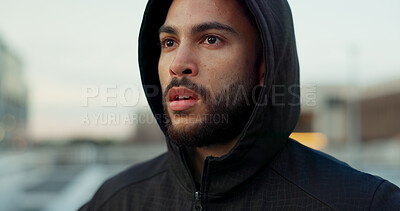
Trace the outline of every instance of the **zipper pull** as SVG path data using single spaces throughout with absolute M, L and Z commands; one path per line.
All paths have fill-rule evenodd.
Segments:
M 194 208 L 196 211 L 200 211 L 202 210 L 201 199 L 201 193 L 198 191 L 197 191 L 193 194 L 195 195 L 195 199 Z

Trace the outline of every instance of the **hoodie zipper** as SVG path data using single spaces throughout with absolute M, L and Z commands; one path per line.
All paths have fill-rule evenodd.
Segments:
M 202 200 L 200 191 L 196 191 L 194 194 L 195 197 L 194 210 L 199 211 L 203 210 L 202 209 L 202 204 L 201 200 Z
M 205 191 L 204 191 L 207 178 L 208 169 L 209 165 L 209 158 L 211 157 L 206 157 L 206 159 L 205 159 L 202 173 L 200 187 L 200 191 L 196 190 L 194 194 L 195 196 L 195 203 L 194 208 L 196 211 L 200 211 L 204 208 L 202 207 L 203 201 L 203 195 Z M 194 179 L 192 176 L 193 181 L 194 183 Z
M 201 180 L 202 180 L 200 184 L 200 189 L 199 191 L 196 187 L 194 178 L 189 168 L 187 163 L 186 158 L 182 149 L 181 148 L 181 153 L 187 172 L 188 171 L 192 181 L 193 186 L 195 187 L 194 198 L 194 207 L 193 207 L 195 211 L 202 211 L 203 209 L 202 203 L 203 199 L 204 188 L 208 166 L 208 161 L 209 157 L 206 157 L 205 161 L 204 162 L 203 170 Z

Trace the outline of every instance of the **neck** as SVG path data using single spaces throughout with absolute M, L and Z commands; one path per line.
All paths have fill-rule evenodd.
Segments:
M 225 144 L 219 144 L 202 147 L 187 148 L 187 152 L 189 160 L 189 164 L 195 180 L 200 183 L 201 179 L 202 172 L 204 167 L 204 162 L 206 158 L 206 157 L 211 156 L 216 157 L 220 157 L 228 153 L 235 145 L 238 140 L 238 137 L 233 140 L 232 141 Z

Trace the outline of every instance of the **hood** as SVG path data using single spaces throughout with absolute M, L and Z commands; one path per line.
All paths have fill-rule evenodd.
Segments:
M 208 157 L 205 162 L 205 169 L 207 176 L 203 173 L 201 188 L 209 197 L 220 196 L 239 188 L 267 166 L 273 158 L 285 145 L 298 120 L 300 109 L 299 67 L 294 32 L 291 10 L 286 0 L 246 0 L 246 4 L 253 16 L 259 30 L 264 52 L 265 72 L 264 84 L 260 91 L 260 96 L 248 121 L 242 132 L 238 141 L 232 150 L 222 157 Z M 185 155 L 184 150 L 174 144 L 169 140 L 163 120 L 162 93 L 158 75 L 158 63 L 160 52 L 158 29 L 163 24 L 172 0 L 150 0 L 147 5 L 140 30 L 139 41 L 139 64 L 142 82 L 148 102 L 155 117 L 166 138 L 171 168 L 179 183 L 185 190 L 193 192 L 195 188 L 193 180 L 185 163 Z

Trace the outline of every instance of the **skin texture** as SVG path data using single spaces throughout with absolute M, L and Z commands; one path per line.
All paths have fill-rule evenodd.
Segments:
M 263 61 L 259 62 L 260 55 L 257 55 L 257 48 L 259 44 L 257 31 L 240 3 L 230 0 L 174 0 L 170 8 L 164 24 L 160 29 L 161 52 L 158 67 L 159 77 L 162 89 L 165 97 L 172 80 L 186 78 L 192 83 L 205 88 L 208 95 L 217 96 L 227 96 L 220 93 L 233 92 L 232 85 L 238 86 L 253 87 L 258 84 L 263 84 L 264 73 L 265 69 Z M 207 119 L 202 118 L 204 114 L 208 114 L 212 111 L 209 98 L 200 95 L 199 101 L 192 107 L 187 110 L 179 112 L 172 111 L 164 97 L 164 109 L 170 120 L 171 126 L 177 133 L 182 132 L 196 134 L 194 130 Z M 196 181 L 200 180 L 204 159 L 208 156 L 219 157 L 229 152 L 235 144 L 238 137 L 233 137 L 228 140 L 210 142 L 204 146 L 200 145 L 187 148 L 190 162 Z M 253 109 L 249 105 L 247 109 Z

